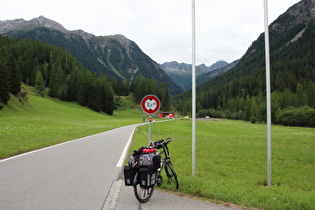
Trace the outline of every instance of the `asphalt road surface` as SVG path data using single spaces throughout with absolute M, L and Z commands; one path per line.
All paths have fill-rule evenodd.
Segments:
M 35 210 L 56 209 L 60 210 L 64 209 L 71 210 L 88 210 L 115 209 L 119 210 L 130 209 L 210 209 L 232 209 L 222 206 L 208 203 L 169 194 L 163 192 L 155 191 L 150 201 L 145 204 L 140 204 L 134 196 L 132 187 L 125 187 L 122 175 L 123 151 L 126 151 L 128 144 L 137 125 L 133 125 L 111 130 L 106 132 L 72 141 L 2 160 L 0 160 L 0 210 Z

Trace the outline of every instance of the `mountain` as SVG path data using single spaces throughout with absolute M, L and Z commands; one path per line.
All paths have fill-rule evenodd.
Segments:
M 168 73 L 176 72 L 184 74 L 191 74 L 192 66 L 191 64 L 181 63 L 175 62 L 177 61 L 174 61 L 170 62 L 166 62 L 162 64 L 159 65 Z M 217 61 L 217 62 L 208 67 L 204 64 L 203 64 L 196 66 L 196 74 L 200 75 L 201 74 L 206 73 L 209 71 L 210 71 L 221 68 L 229 64 L 225 61 Z
M 272 117 L 273 123 L 281 123 L 286 125 L 299 122 L 301 126 L 307 118 L 301 117 L 298 119 L 292 117 L 292 114 L 305 113 L 299 107 L 307 106 L 315 110 L 315 15 L 315 0 L 303 0 L 292 6 L 269 25 L 271 77 L 272 105 Z M 266 102 L 265 98 L 266 92 L 265 49 L 265 41 L 264 33 L 261 33 L 257 39 L 250 45 L 246 53 L 242 56 L 237 65 L 228 71 L 212 79 L 197 87 L 197 105 L 200 116 L 209 116 L 258 121 L 264 122 L 266 118 Z M 176 109 L 184 114 L 188 114 L 191 98 L 191 92 L 186 92 L 175 97 L 176 104 L 175 105 Z M 309 114 L 308 118 L 315 119 L 314 114 Z M 283 122 L 287 120 L 291 122 Z
M 116 78 L 120 80 L 126 80 L 133 82 L 140 74 L 147 78 L 153 78 L 160 82 L 165 82 L 169 90 L 172 95 L 182 92 L 181 88 L 173 82 L 171 78 L 161 69 L 159 65 L 143 52 L 136 43 L 128 39 L 122 35 L 98 36 L 80 30 L 70 31 L 66 29 L 60 24 L 43 16 L 28 21 L 21 19 L 0 21 L 0 34 L 14 38 L 21 38 L 37 40 L 41 40 L 45 42 L 62 48 L 68 51 L 73 55 L 76 56 L 83 66 L 91 71 L 99 74 L 104 73 L 110 78 Z
M 208 66 L 208 70 L 210 71 L 225 67 L 226 66 L 230 63 L 225 62 L 227 61 L 219 60 L 221 61 L 218 61 L 210 66 L 209 68 Z
M 196 78 L 196 84 L 199 85 L 200 85 L 215 77 L 220 75 L 228 71 L 237 65 L 239 61 L 239 59 L 238 59 L 229 64 L 228 63 L 224 61 L 227 64 L 223 65 L 215 65 L 216 63 L 209 67 L 209 69 L 213 69 L 211 71 L 200 75 Z
M 160 65 L 170 78 L 185 91 L 189 90 L 191 89 L 192 79 L 191 73 L 192 71 L 192 64 L 180 63 L 173 61 L 171 62 L 166 62 Z M 196 66 L 196 72 L 197 82 L 196 80 L 197 85 L 199 85 L 214 77 L 219 75 L 227 71 L 236 65 L 237 61 L 235 61 L 230 64 L 225 61 L 217 61 L 217 62 L 208 67 L 204 64 L 203 64 Z

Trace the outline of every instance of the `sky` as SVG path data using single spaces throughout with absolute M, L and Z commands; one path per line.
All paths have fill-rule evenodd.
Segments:
M 158 63 L 174 61 L 188 63 L 192 63 L 192 0 L 68 0 L 56 0 L 52 1 L 42 0 L 1 0 L 0 5 L 0 21 L 22 18 L 29 21 L 42 15 L 59 23 L 69 30 L 75 30 L 80 29 L 98 36 L 121 34 L 133 41 L 149 56 Z M 198 65 L 203 63 L 209 66 L 220 60 L 231 62 L 242 57 L 251 44 L 264 30 L 264 17 L 263 0 L 195 0 L 195 17 L 196 63 Z M 269 24 L 300 0 L 268 0 L 268 20 Z

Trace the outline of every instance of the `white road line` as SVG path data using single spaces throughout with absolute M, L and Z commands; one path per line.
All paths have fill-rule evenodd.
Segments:
M 136 127 L 135 127 L 131 135 L 130 136 L 130 137 L 126 145 L 125 146 L 123 151 L 117 164 L 116 167 L 121 167 L 123 166 L 125 157 L 128 149 L 131 143 L 132 137 L 135 131 Z

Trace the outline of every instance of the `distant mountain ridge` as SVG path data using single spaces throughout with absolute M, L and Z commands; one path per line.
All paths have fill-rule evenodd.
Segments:
M 168 72 L 176 71 L 187 72 L 191 72 L 192 66 L 191 64 L 183 63 L 178 63 L 177 61 L 174 61 L 170 62 L 166 62 L 162 64 L 160 64 L 162 68 Z M 229 64 L 225 61 L 217 61 L 217 62 L 208 67 L 204 64 L 199 64 L 201 65 L 196 66 L 196 73 L 200 74 L 205 73 L 208 71 L 211 71 L 216 69 L 221 68 Z
M 153 78 L 160 82 L 165 82 L 169 90 L 172 95 L 182 92 L 181 88 L 173 82 L 171 78 L 164 72 L 160 66 L 142 51 L 136 43 L 128 39 L 122 35 L 98 36 L 80 30 L 70 31 L 66 29 L 60 24 L 43 16 L 28 21 L 21 19 L 0 21 L 0 34 L 2 34 L 14 38 L 24 38 L 28 39 L 41 40 L 48 43 L 62 48 L 68 51 L 73 55 L 76 56 L 83 66 L 93 72 L 106 74 L 110 78 L 116 78 L 120 80 L 126 80 L 133 82 L 140 74 L 147 78 Z
M 170 78 L 185 91 L 189 90 L 191 89 L 192 79 L 191 73 L 192 71 L 192 64 L 180 63 L 173 61 L 171 62 L 166 62 L 160 65 Z M 197 85 L 199 85 L 209 80 L 214 77 L 219 75 L 227 71 L 235 66 L 238 62 L 238 60 L 233 62 L 230 64 L 225 61 L 220 60 L 222 61 L 218 61 L 210 66 L 206 66 L 205 64 L 201 64 L 197 66 L 196 67 L 196 75 L 197 79 L 196 80 Z

